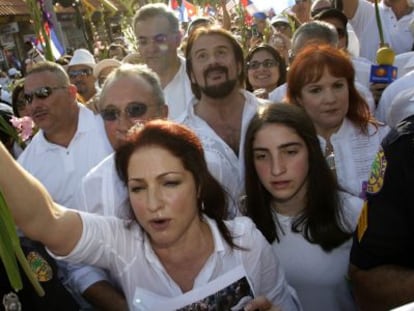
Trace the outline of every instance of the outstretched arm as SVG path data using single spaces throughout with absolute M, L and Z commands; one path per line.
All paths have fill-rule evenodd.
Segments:
M 22 168 L 10 155 L 2 143 L 0 143 L 0 166 L 1 170 L 0 179 L 0 190 L 3 194 L 12 214 L 17 226 L 30 238 L 41 242 L 57 255 L 66 255 L 73 249 L 80 237 L 82 232 L 82 223 L 80 217 L 76 212 L 69 210 L 63 208 L 54 203 L 51 197 L 41 183 Z
M 385 265 L 376 267 L 369 270 L 362 270 L 351 264 L 349 271 L 353 290 L 357 303 L 361 310 L 389 310 L 396 307 L 414 301 L 414 270 L 392 265 Z

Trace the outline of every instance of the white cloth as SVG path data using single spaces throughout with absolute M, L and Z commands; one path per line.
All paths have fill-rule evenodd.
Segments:
M 166 103 L 168 107 L 168 118 L 174 121 L 182 118 L 184 113 L 186 112 L 187 108 L 194 96 L 192 92 L 191 87 L 190 81 L 186 72 L 185 61 L 183 57 L 179 56 L 180 62 L 180 67 L 178 71 L 172 80 L 164 87 L 163 91 Z
M 48 142 L 41 129 L 34 137 L 31 142 L 17 160 L 20 164 L 43 184 L 56 202 L 67 207 L 76 208 L 74 197 L 83 176 L 93 167 L 109 154 L 113 151 L 105 133 L 102 119 L 91 111 L 82 105 L 79 105 L 79 118 L 77 130 L 68 147 L 67 148 Z
M 370 92 L 369 88 L 371 83 L 370 80 L 370 76 L 371 68 L 373 64 L 368 59 L 361 57 L 352 57 L 351 60 L 352 61 L 355 72 L 355 80 L 360 83 L 367 88 L 368 91 Z
M 375 112 L 375 116 L 379 121 L 383 122 L 387 122 L 387 117 L 389 113 L 391 106 L 392 102 L 396 96 L 404 90 L 413 87 L 414 83 L 414 70 L 402 77 L 396 80 L 386 87 L 382 94 L 376 110 Z
M 94 115 L 92 111 L 86 108 L 82 105 L 79 105 L 79 113 L 78 126 L 76 132 L 67 148 L 51 143 L 47 141 L 41 129 L 33 138 L 31 142 L 17 160 L 20 164 L 43 184 L 51 195 L 55 202 L 68 207 L 76 208 L 75 195 L 83 176 L 113 150 L 106 136 L 102 119 L 98 116 Z M 65 279 L 62 281 L 73 290 L 73 294 L 79 299 L 82 292 L 91 285 L 99 281 L 109 279 L 101 270 L 94 267 L 84 267 L 72 265 L 64 265 L 63 263 L 59 265 L 63 272 Z
M 367 103 L 368 107 L 372 114 L 375 110 L 375 103 L 372 94 L 369 89 L 369 88 L 365 86 L 361 83 L 357 81 L 355 81 L 355 86 L 360 95 L 364 98 Z M 278 103 L 280 102 L 284 102 L 287 100 L 285 100 L 287 89 L 287 83 L 284 83 L 278 87 L 270 93 L 269 94 L 269 101 Z
M 273 213 L 275 221 L 279 224 L 283 232 L 278 229 L 278 235 L 281 242 L 274 241 L 272 245 L 274 251 L 278 257 L 285 272 L 287 281 L 296 291 L 304 311 L 337 310 L 346 311 L 357 310 L 356 306 L 353 300 L 347 279 L 347 273 L 349 261 L 349 256 L 352 243 L 352 238 L 340 246 L 329 252 L 324 251 L 319 245 L 308 242 L 300 233 L 292 232 L 292 223 L 295 218 Z M 352 232 L 356 226 L 358 217 L 362 206 L 362 200 L 355 199 L 340 193 L 345 218 L 350 227 L 347 228 Z
M 364 0 L 359 0 L 358 6 L 354 16 L 350 19 L 350 23 L 359 39 L 360 45 L 360 56 L 364 57 L 376 63 L 376 51 L 378 50 L 380 41 L 376 21 L 374 4 Z M 390 44 L 397 55 L 411 50 L 413 46 L 414 38 L 410 28 L 414 19 L 414 11 L 409 14 L 404 16 L 398 20 L 391 8 L 385 5 L 383 1 L 379 3 L 379 7 L 384 35 L 385 42 Z
M 376 155 L 382 140 L 390 129 L 386 126 L 379 126 L 377 130 L 373 125 L 369 125 L 368 130 L 368 135 L 362 133 L 360 129 L 354 125 L 351 121 L 346 118 L 337 132 L 331 135 L 330 141 L 334 150 L 336 173 L 339 185 L 342 189 L 348 193 L 358 197 L 363 197 L 365 193 L 365 189 L 371 168 L 372 163 Z M 318 136 L 321 144 L 321 149 L 325 151 L 326 141 L 320 136 Z
M 73 250 L 68 256 L 55 258 L 101 266 L 110 270 L 112 275 L 118 280 L 122 287 L 131 310 L 133 310 L 133 298 L 149 292 L 160 299 L 178 296 L 183 294 L 180 288 L 169 275 L 152 249 L 148 238 L 136 222 L 132 223 L 127 227 L 126 221 L 115 218 L 102 217 L 85 213 L 80 213 L 83 224 L 82 236 Z M 247 278 L 256 295 L 264 295 L 273 303 L 281 306 L 283 310 L 298 310 L 284 277 L 284 273 L 272 251 L 271 247 L 254 225 L 250 219 L 242 217 L 226 222 L 228 226 L 236 244 L 248 250 L 231 249 L 220 235 L 215 221 L 205 217 L 214 238 L 214 250 L 197 276 L 194 281 L 194 289 L 201 287 L 237 266 L 242 264 L 247 274 Z
M 244 140 L 247 128 L 250 121 L 256 112 L 259 102 L 257 98 L 252 93 L 242 90 L 242 94 L 246 98 L 242 117 L 239 149 L 238 156 L 233 151 L 221 137 L 202 119 L 194 113 L 195 100 L 188 108 L 187 113 L 182 123 L 192 129 L 196 134 L 202 143 L 207 164 L 210 172 L 220 183 L 226 190 L 230 196 L 229 213 L 230 219 L 241 214 L 237 207 L 240 199 L 244 192 Z
M 116 171 L 115 164 L 115 158 L 113 153 L 102 161 L 96 166 L 89 171 L 89 172 L 82 180 L 81 186 L 76 196 L 77 205 L 77 209 L 88 212 L 105 216 L 115 216 L 124 219 L 130 219 L 130 208 L 127 189 L 125 185 L 120 179 Z
M 396 66 L 398 71 L 397 75 L 398 79 L 402 77 L 411 71 L 414 70 L 414 51 L 410 51 L 400 54 L 396 55 L 394 63 L 394 66 Z

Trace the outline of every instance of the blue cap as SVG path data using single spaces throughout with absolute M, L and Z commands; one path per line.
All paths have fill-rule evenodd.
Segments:
M 265 13 L 263 12 L 257 12 L 253 14 L 253 17 L 256 19 L 261 20 L 265 20 L 267 17 Z

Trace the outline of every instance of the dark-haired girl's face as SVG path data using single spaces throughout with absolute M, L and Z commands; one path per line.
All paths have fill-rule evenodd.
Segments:
M 282 124 L 273 123 L 267 124 L 257 131 L 253 143 L 253 158 L 256 171 L 260 181 L 266 190 L 271 194 L 274 205 L 278 212 L 288 215 L 297 215 L 305 206 L 304 202 L 307 189 L 307 178 L 309 169 L 308 150 L 304 140 L 297 134 L 295 130 Z

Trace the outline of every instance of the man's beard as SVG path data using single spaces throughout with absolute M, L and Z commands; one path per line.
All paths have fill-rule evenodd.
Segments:
M 207 75 L 212 71 L 220 70 L 224 72 L 226 75 L 226 81 L 216 85 L 207 85 L 207 84 L 203 87 L 204 86 L 199 86 L 202 93 L 211 98 L 212 98 L 216 99 L 225 97 L 229 95 L 234 89 L 238 82 L 237 79 L 232 79 L 234 80 L 229 79 L 228 74 L 228 70 L 226 67 L 222 66 L 217 66 L 209 68 L 204 72 L 204 80 L 206 83 L 207 79 Z

